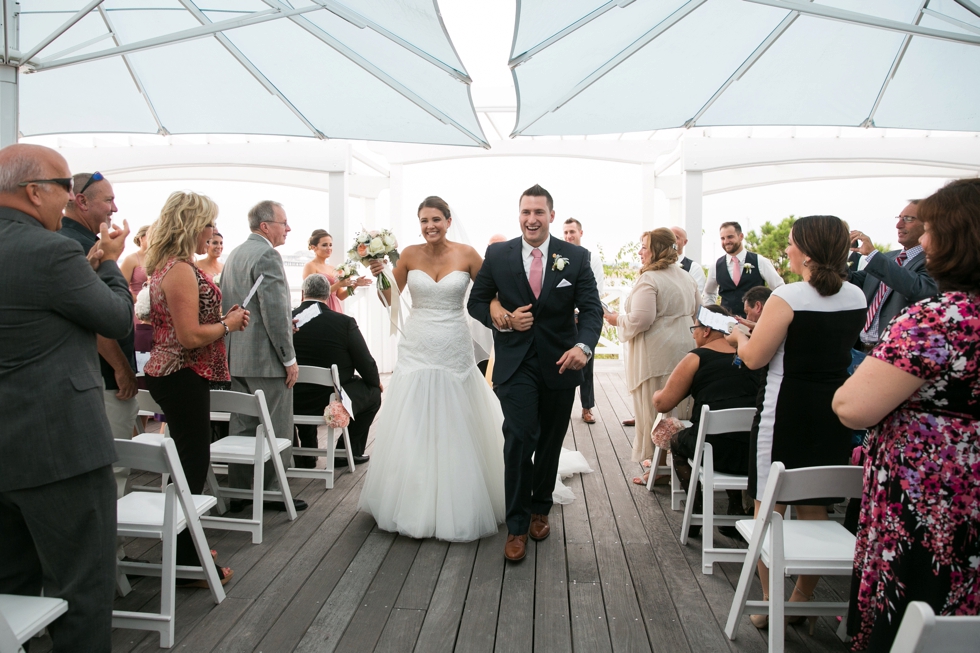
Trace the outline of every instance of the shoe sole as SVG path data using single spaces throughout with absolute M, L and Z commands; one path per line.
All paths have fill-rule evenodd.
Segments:
M 537 537 L 529 534 L 529 536 L 532 540 L 537 541 L 542 541 L 546 539 L 550 534 L 550 530 L 549 533 L 541 537 Z
M 524 553 L 525 554 L 518 558 L 513 558 L 505 554 L 505 559 L 512 562 L 518 562 L 523 560 L 526 556 L 526 548 Z

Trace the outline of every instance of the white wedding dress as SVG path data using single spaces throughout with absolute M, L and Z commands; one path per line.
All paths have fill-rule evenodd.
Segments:
M 399 344 L 397 364 L 384 393 L 383 405 L 376 420 L 376 437 L 370 464 L 359 500 L 359 508 L 373 515 L 380 529 L 417 538 L 435 537 L 446 541 L 470 541 L 496 533 L 505 516 L 502 414 L 498 400 L 474 363 L 473 347 L 463 303 L 471 279 L 466 271 L 453 271 L 437 282 L 422 270 L 410 270 L 406 279 L 414 304 Z

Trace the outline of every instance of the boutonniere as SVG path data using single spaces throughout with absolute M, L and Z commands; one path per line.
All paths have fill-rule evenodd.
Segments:
M 750 274 L 754 268 L 754 266 L 750 263 L 746 262 L 743 266 L 743 272 L 746 274 Z
M 565 257 L 560 257 L 556 253 L 552 254 L 553 260 L 552 271 L 561 271 L 568 265 L 569 259 Z
M 855 265 L 855 261 L 851 260 L 847 261 L 847 267 L 852 267 Z

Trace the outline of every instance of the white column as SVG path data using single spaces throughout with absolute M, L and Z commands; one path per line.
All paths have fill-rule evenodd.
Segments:
M 641 163 L 642 191 L 642 231 L 646 232 L 655 229 L 658 223 L 655 209 L 656 177 L 656 168 L 654 164 L 650 163 Z M 661 220 L 658 222 L 662 223 L 665 221 Z
M 374 229 L 378 228 L 376 222 L 376 198 L 370 197 L 363 197 L 364 207 L 364 214 L 365 228 L 370 229 Z
M 334 266 L 343 263 L 346 251 L 346 246 L 350 239 L 347 227 L 348 205 L 348 172 L 329 172 L 328 193 L 328 219 L 329 231 L 332 235 L 335 246 L 331 261 Z
M 389 170 L 389 227 L 399 241 L 404 241 L 406 225 L 404 218 L 403 211 L 403 164 L 391 164 Z
M 19 89 L 18 84 L 19 74 L 16 66 L 0 65 L 0 148 L 12 144 L 17 143 L 19 131 Z
M 684 227 L 687 232 L 689 241 L 686 250 L 693 259 L 703 262 L 702 241 L 702 216 L 703 194 L 703 171 L 685 171 L 683 175 L 683 200 Z

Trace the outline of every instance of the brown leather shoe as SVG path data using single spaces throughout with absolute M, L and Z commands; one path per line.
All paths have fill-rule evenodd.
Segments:
M 585 408 L 582 412 L 582 418 L 584 423 L 590 424 L 594 424 L 596 421 L 592 413 L 591 409 Z
M 622 421 L 622 425 L 625 426 L 635 426 L 635 419 L 627 419 Z
M 550 533 L 550 527 L 547 515 L 536 514 L 532 514 L 529 532 L 530 537 L 536 541 L 541 541 L 548 537 Z
M 522 560 L 526 555 L 526 548 L 527 534 L 519 535 L 508 534 L 505 546 L 505 559 L 516 562 Z

